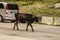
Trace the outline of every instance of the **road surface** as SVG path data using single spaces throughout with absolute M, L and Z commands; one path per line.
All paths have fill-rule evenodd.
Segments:
M 20 22 L 19 26 L 19 30 L 14 30 L 12 29 L 14 25 L 14 23 L 0 23 L 0 40 L 60 40 L 60 26 L 54 26 L 48 25 L 36 24 L 32 24 L 34 29 L 34 32 L 32 32 L 30 27 L 29 26 L 29 31 L 24 30 L 26 29 L 26 25 L 28 24 L 21 24 Z

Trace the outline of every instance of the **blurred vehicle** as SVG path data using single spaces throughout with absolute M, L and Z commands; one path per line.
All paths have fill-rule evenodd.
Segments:
M 19 10 L 19 9 L 17 4 L 4 2 L 0 2 L 0 22 L 3 22 L 4 20 L 8 20 L 13 22 L 15 19 L 15 18 L 14 14 L 20 11 Z

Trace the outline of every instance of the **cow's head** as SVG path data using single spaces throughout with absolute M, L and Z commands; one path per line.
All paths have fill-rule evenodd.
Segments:
M 33 19 L 33 21 L 38 22 L 39 22 L 39 20 L 37 16 L 34 16 Z

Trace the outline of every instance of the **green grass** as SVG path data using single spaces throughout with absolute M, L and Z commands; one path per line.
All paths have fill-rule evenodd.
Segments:
M 50 8 L 50 5 L 51 7 L 54 3 L 51 2 L 51 3 L 46 2 L 48 3 L 43 2 L 45 3 L 43 3 L 39 1 L 40 2 L 36 1 L 38 2 L 34 2 L 28 1 L 30 2 L 20 1 L 15 2 L 19 5 L 20 12 L 31 13 L 34 15 L 38 15 L 47 16 L 60 16 L 60 9 L 58 9 Z M 54 0 L 54 2 L 55 2 L 55 1 Z
M 28 1 L 24 0 L 26 1 L 22 0 L 24 1 L 20 0 L 22 1 L 16 1 L 14 2 L 13 0 L 13 2 L 18 4 L 19 6 L 19 12 L 29 13 L 33 13 L 31 14 L 35 15 L 48 16 L 54 16 L 52 17 L 56 16 L 60 16 L 60 9 L 49 8 L 51 7 L 49 6 L 51 6 L 55 3 L 60 2 L 60 0 L 37 0 L 33 1 L 35 0 Z

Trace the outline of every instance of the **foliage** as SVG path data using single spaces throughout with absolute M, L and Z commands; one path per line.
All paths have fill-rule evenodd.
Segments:
M 55 3 L 60 2 L 60 0 L 0 0 L 1 1 L 6 1 L 4 2 L 8 1 L 9 3 L 9 1 L 17 3 L 19 6 L 20 12 L 33 13 L 31 14 L 36 15 L 49 16 L 60 16 L 60 9 L 49 8 L 51 7 L 49 6 L 51 6 Z M 39 6 L 43 6 L 41 7 L 39 9 Z

